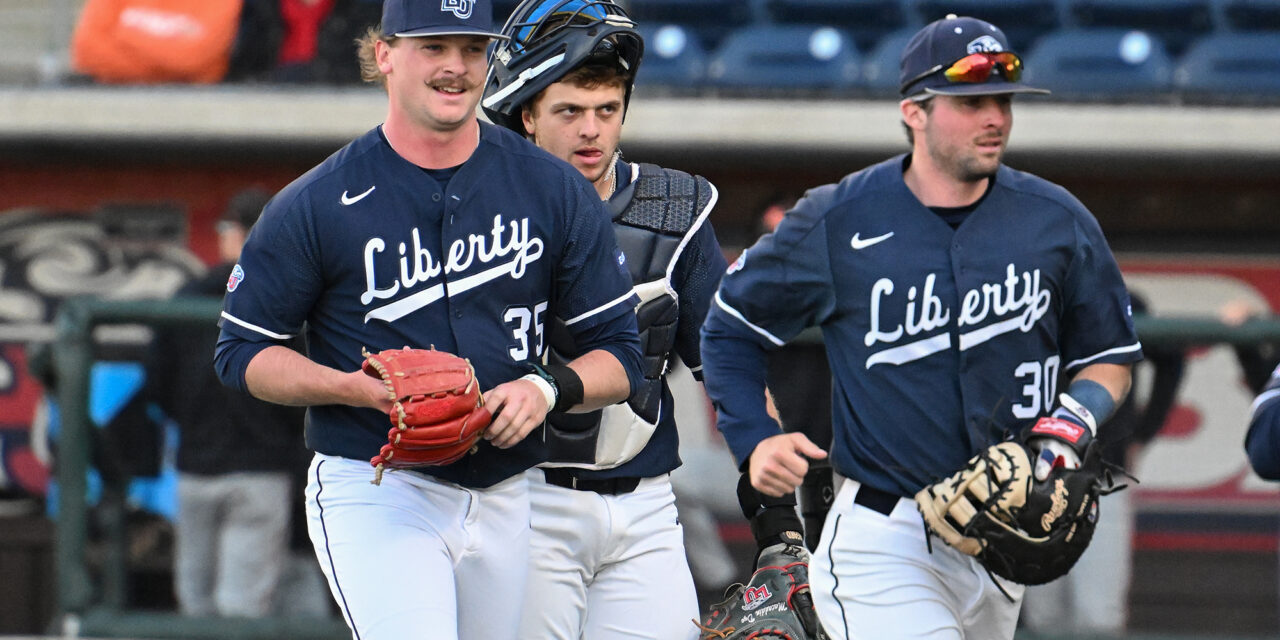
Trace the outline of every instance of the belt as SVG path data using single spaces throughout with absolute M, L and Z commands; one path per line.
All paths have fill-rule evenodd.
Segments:
M 573 470 L 565 468 L 544 468 L 543 472 L 547 483 L 560 487 L 584 491 L 590 491 L 602 494 L 624 494 L 635 491 L 642 478 L 634 477 L 596 478 L 581 478 L 575 475 Z
M 900 498 L 899 496 L 862 484 L 858 489 L 853 502 L 886 516 L 890 515 Z

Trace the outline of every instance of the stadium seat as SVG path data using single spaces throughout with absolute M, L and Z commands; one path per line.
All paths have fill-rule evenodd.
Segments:
M 1274 101 L 1280 98 L 1280 32 L 1222 32 L 1196 41 L 1181 58 L 1174 75 L 1175 86 L 1185 96 L 1195 101 L 1228 102 Z
M 1233 30 L 1249 31 L 1258 30 L 1275 30 L 1280 31 L 1280 1 L 1274 0 L 1218 0 L 1218 7 L 1220 14 L 1220 25 Z
M 694 32 L 674 23 L 654 26 L 641 25 L 639 30 L 645 41 L 645 51 L 636 82 L 642 91 L 652 87 L 676 90 L 700 88 L 705 79 L 708 54 Z
M 1142 31 L 1118 29 L 1071 29 L 1053 32 L 1043 37 L 1025 57 L 1024 79 L 1027 83 L 1050 89 L 1058 99 L 1082 99 L 1119 100 L 1147 98 L 1171 92 L 1173 65 L 1165 47 L 1157 37 Z
M 1063 0 L 1066 4 L 1066 19 L 1070 25 L 1078 27 L 1097 28 L 1138 29 L 1149 32 L 1159 37 L 1171 54 L 1178 55 L 1195 39 L 1214 29 L 1214 10 L 1211 0 Z
M 763 0 L 765 13 L 771 21 L 780 24 L 823 24 L 839 28 L 852 36 L 861 51 L 869 51 L 874 43 L 890 32 L 911 24 L 911 16 L 902 0 Z
M 918 29 L 914 26 L 896 31 L 880 39 L 864 58 L 863 85 L 876 95 L 895 98 L 899 96 L 899 82 L 901 54 L 907 43 Z
M 708 66 L 708 79 L 711 84 L 722 89 L 763 91 L 776 90 L 841 90 L 857 87 L 860 77 L 861 58 L 850 37 L 836 28 L 818 25 L 780 25 L 760 24 L 742 28 L 730 34 L 715 52 Z
M 631 16 L 640 24 L 680 24 L 695 31 L 704 45 L 712 49 L 730 32 L 752 21 L 753 17 L 750 3 L 742 0 L 640 0 L 627 4 Z
M 499 27 L 503 25 L 521 0 L 493 0 L 492 7 L 493 22 Z
M 1009 39 L 1011 48 L 1018 52 L 1026 52 L 1036 39 L 1046 33 L 1061 27 L 1059 6 L 1055 0 L 903 0 L 911 3 L 921 23 L 925 24 L 952 14 L 975 17 L 988 21 L 1001 28 Z

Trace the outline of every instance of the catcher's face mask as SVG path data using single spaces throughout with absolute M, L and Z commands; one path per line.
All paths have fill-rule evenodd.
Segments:
M 525 0 L 515 9 L 503 28 L 502 35 L 510 39 L 497 45 L 493 51 L 481 106 L 491 121 L 524 135 L 521 108 L 544 90 L 574 69 L 588 62 L 616 65 L 626 79 L 624 102 L 628 102 L 643 53 L 644 45 L 634 22 L 623 8 L 613 2 L 594 0 Z

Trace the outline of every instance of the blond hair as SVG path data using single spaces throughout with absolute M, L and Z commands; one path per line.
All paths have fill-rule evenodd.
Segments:
M 386 76 L 379 68 L 376 55 L 376 43 L 381 40 L 388 46 L 394 46 L 398 39 L 395 35 L 384 35 L 379 28 L 370 26 L 362 36 L 356 39 L 358 59 L 361 77 L 364 82 L 372 84 L 378 84 L 384 88 L 386 87 Z

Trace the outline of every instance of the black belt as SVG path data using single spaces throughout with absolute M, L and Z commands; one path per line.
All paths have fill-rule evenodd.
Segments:
M 566 468 L 544 468 L 543 472 L 547 483 L 565 488 L 586 491 L 590 491 L 602 494 L 624 494 L 635 491 L 642 478 L 634 477 L 596 478 L 581 478 L 575 475 L 574 471 Z
M 854 499 L 855 504 L 861 505 L 886 516 L 890 515 L 900 498 L 899 496 L 862 484 L 858 489 Z

